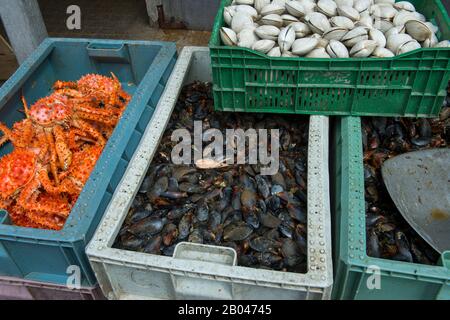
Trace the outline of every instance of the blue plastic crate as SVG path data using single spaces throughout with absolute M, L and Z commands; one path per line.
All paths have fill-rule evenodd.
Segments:
M 85 248 L 92 236 L 140 140 L 144 130 L 153 113 L 176 61 L 176 48 L 175 43 L 142 41 L 129 41 L 86 39 L 67 39 L 51 38 L 44 41 L 16 72 L 0 89 L 0 120 L 10 126 L 24 117 L 21 95 L 25 96 L 29 104 L 50 93 L 55 80 L 73 81 L 88 73 L 97 73 L 109 76 L 111 71 L 119 78 L 125 90 L 132 95 L 132 99 L 107 144 L 66 223 L 61 231 L 44 230 L 12 226 L 6 212 L 0 211 L 0 275 L 59 284 L 66 284 L 68 277 L 67 268 L 72 265 L 80 266 L 83 286 L 94 286 L 97 282 L 85 254 Z M 0 156 L 11 151 L 12 145 L 8 144 L 0 149 Z

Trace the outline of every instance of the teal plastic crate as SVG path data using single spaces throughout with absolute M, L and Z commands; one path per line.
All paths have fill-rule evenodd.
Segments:
M 214 25 L 209 45 L 213 74 L 215 110 L 222 111 L 334 115 L 358 115 L 424 117 L 437 116 L 441 108 L 450 76 L 450 48 L 424 48 L 391 58 L 367 58 L 359 59 L 351 58 L 329 59 L 269 57 L 251 49 L 223 45 L 220 38 L 220 28 L 224 26 L 223 9 L 233 0 L 222 0 Z M 438 35 L 440 39 L 450 39 L 450 19 L 441 0 L 410 0 L 428 19 L 438 26 L 440 31 Z
M 334 277 L 335 281 L 332 296 L 335 299 L 383 299 L 450 300 L 450 251 L 445 252 L 441 257 L 438 266 L 431 266 L 370 257 L 366 253 L 366 232 L 363 163 L 361 124 L 360 118 L 356 117 L 335 118 L 332 134 L 332 157 L 331 166 L 332 206 Z M 367 285 L 368 281 L 373 284 L 373 274 L 379 272 L 381 289 L 377 289 Z
M 133 96 L 120 121 L 116 127 L 70 215 L 61 231 L 44 230 L 12 226 L 6 212 L 0 210 L 0 275 L 59 284 L 66 284 L 68 277 L 67 268 L 72 265 L 79 266 L 81 273 L 81 284 L 86 287 L 95 285 L 97 282 L 85 254 L 85 248 L 92 236 L 137 146 L 161 96 L 176 61 L 176 47 L 174 43 L 142 41 L 131 41 L 84 39 L 58 39 L 54 38 L 45 40 L 17 71 L 0 89 L 0 120 L 10 126 L 24 117 L 21 95 L 25 96 L 30 104 L 39 98 L 48 95 L 54 82 L 58 80 L 73 81 L 88 73 L 97 73 L 109 76 L 112 71 L 121 81 L 123 88 Z M 12 148 L 9 144 L 0 149 L 0 156 L 10 152 Z

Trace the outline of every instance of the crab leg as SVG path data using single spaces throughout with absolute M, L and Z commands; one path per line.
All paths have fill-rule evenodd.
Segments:
M 45 130 L 45 134 L 48 146 L 49 146 L 50 152 L 50 163 L 51 171 L 57 185 L 59 185 L 59 178 L 57 172 L 57 154 L 55 144 L 51 130 Z
M 56 195 L 62 193 L 67 193 L 71 195 L 78 195 L 82 190 L 82 186 L 80 186 L 76 184 L 68 177 L 63 180 L 59 186 L 54 186 L 51 182 L 45 170 L 42 170 L 39 174 L 39 178 L 45 191 L 49 193 L 50 194 Z
M 101 146 L 102 144 L 102 146 L 106 144 L 106 141 L 102 134 L 90 124 L 83 120 L 79 119 L 73 122 L 73 126 L 80 130 L 86 132 L 96 139 Z
M 63 170 L 67 170 L 69 167 L 72 161 L 72 153 L 68 147 L 66 142 L 64 130 L 59 126 L 55 126 L 53 130 L 53 131 L 55 138 L 55 149 L 61 166 Z

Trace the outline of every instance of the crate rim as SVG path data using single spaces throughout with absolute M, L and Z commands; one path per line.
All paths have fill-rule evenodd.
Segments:
M 389 273 L 390 276 L 397 277 L 403 277 L 408 276 L 423 279 L 439 280 L 439 284 L 443 282 L 450 284 L 450 269 L 442 265 L 427 265 L 372 257 L 368 256 L 365 249 L 366 245 L 366 230 L 364 226 L 363 230 L 363 234 L 359 235 L 360 230 L 357 223 L 350 223 L 350 217 L 361 217 L 361 210 L 365 214 L 363 201 L 357 201 L 356 205 L 349 206 L 348 210 L 347 219 L 349 226 L 348 236 L 356 238 L 352 243 L 349 239 L 345 242 L 340 239 L 339 244 L 339 259 L 347 263 L 351 267 L 358 267 L 366 271 L 372 264 L 380 267 L 380 273 Z M 348 116 L 340 119 L 342 125 L 341 132 L 347 136 L 341 140 L 343 145 L 342 148 L 348 152 L 348 158 L 346 162 L 349 166 L 348 170 L 356 174 L 350 174 L 348 178 L 348 184 L 351 186 L 358 186 L 363 179 L 363 170 L 362 147 L 360 142 L 358 146 L 353 144 L 362 141 L 361 130 L 361 118 Z M 364 199 L 364 193 L 363 188 L 349 188 L 348 196 L 344 199 L 341 192 L 341 202 L 345 201 L 350 204 L 350 199 Z M 362 242 L 359 246 L 363 247 L 363 254 L 356 244 Z M 402 266 L 402 271 L 398 270 L 398 265 Z M 441 262 L 444 255 L 447 251 L 441 254 Z M 349 158 L 355 160 L 350 162 Z M 351 130 L 352 126 L 355 130 Z M 352 131 L 351 133 L 346 131 Z
M 128 198 L 134 198 L 135 192 L 129 190 L 129 182 L 126 178 L 130 173 L 130 167 L 128 167 L 95 233 L 87 247 L 86 252 L 90 262 L 97 262 L 132 267 L 145 270 L 157 269 L 167 273 L 180 272 L 184 274 L 201 275 L 211 275 L 202 268 L 207 262 L 189 261 L 193 268 L 187 268 L 183 263 L 171 257 L 117 249 L 112 247 L 118 232 L 126 216 L 130 202 Z M 310 270 L 310 259 L 308 259 L 308 273 L 279 272 L 271 270 L 258 270 L 258 277 L 250 280 L 235 270 L 254 270 L 256 269 L 239 266 L 219 266 L 215 271 L 214 277 L 226 278 L 238 282 L 247 283 L 251 281 L 268 284 L 279 287 L 293 287 L 306 286 L 308 291 L 317 290 L 326 290 L 333 285 L 333 276 L 331 246 L 331 222 L 322 221 L 325 230 L 308 229 L 308 236 L 314 232 L 318 233 L 322 232 L 328 235 L 324 238 L 327 255 L 324 262 L 316 261 L 317 270 Z M 187 46 L 182 50 L 162 96 L 155 111 L 169 109 L 168 105 L 174 104 L 179 95 L 172 94 L 181 89 L 189 67 L 192 62 L 194 53 L 199 51 L 207 53 L 208 47 L 193 47 Z M 140 153 L 143 145 L 146 140 L 147 132 L 152 124 L 150 123 L 130 163 L 142 157 Z M 321 205 L 325 214 L 330 214 L 329 195 Z M 321 123 L 329 118 L 325 116 L 310 116 Z M 139 169 L 146 171 L 151 163 L 151 159 L 145 167 Z M 279 274 L 279 280 L 273 280 L 273 273 Z M 281 280 L 283 275 L 289 274 L 289 280 Z M 328 156 L 324 156 L 324 162 L 328 167 Z M 142 174 L 138 183 L 142 183 L 143 175 Z M 328 170 L 324 175 L 328 180 Z M 328 185 L 323 188 L 329 190 Z M 122 193 L 122 197 L 116 196 Z M 310 225 L 310 217 L 307 224 Z M 159 140 L 155 143 L 159 144 Z
M 369 62 L 373 63 L 375 61 L 390 61 L 407 59 L 408 56 L 416 54 L 420 52 L 446 51 L 450 51 L 450 48 L 422 48 L 389 58 L 316 58 L 294 57 L 270 57 L 260 52 L 247 48 L 235 46 L 218 45 L 214 42 L 216 37 L 220 42 L 220 36 L 219 34 L 220 28 L 224 26 L 223 15 L 224 7 L 230 4 L 232 0 L 221 0 L 220 6 L 217 14 L 215 18 L 210 39 L 208 43 L 209 48 L 215 50 L 215 49 L 226 50 L 237 50 L 266 59 L 270 61 L 283 61 L 290 62 L 294 61 L 319 62 L 323 62 L 338 63 L 351 61 L 360 62 Z M 440 0 L 433 0 L 441 10 L 441 11 L 446 13 L 446 19 L 450 20 L 449 14 Z M 449 64 L 445 70 L 450 70 L 450 62 Z M 214 54 L 211 50 L 211 54 L 214 55 Z
M 29 57 L 21 64 L 17 70 L 0 88 L 0 105 L 4 103 L 9 97 L 13 88 L 16 87 L 20 88 L 25 80 L 51 52 L 54 44 L 60 42 L 80 43 L 80 42 L 108 44 L 120 44 L 161 46 L 159 50 L 144 76 L 142 82 L 152 74 L 152 71 L 158 71 L 157 75 L 161 78 L 166 70 L 174 54 L 176 54 L 176 45 L 172 42 L 136 40 L 120 40 L 85 38 L 50 38 L 45 39 Z M 77 201 L 70 214 L 63 228 L 59 231 L 44 229 L 28 228 L 11 225 L 0 224 L 0 240 L 15 241 L 19 240 L 23 242 L 38 243 L 44 243 L 48 245 L 59 246 L 63 246 L 66 244 L 71 247 L 71 243 L 79 241 L 85 241 L 86 234 L 96 212 L 89 212 L 90 216 L 80 216 L 79 208 L 82 202 Z M 144 90 L 138 86 L 136 91 L 133 96 L 128 105 L 127 110 L 130 110 L 129 106 L 138 105 L 141 100 L 150 99 L 158 83 L 151 80 L 150 87 Z M 113 140 L 120 140 L 123 136 L 121 121 L 118 126 L 104 148 L 103 152 L 85 186 L 92 182 L 92 176 L 97 173 L 99 164 L 105 161 L 105 152 L 112 143 Z M 84 198 L 82 193 L 79 200 Z M 7 212 L 5 209 L 1 212 Z

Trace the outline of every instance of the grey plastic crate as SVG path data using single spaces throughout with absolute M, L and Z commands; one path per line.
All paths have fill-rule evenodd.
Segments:
M 198 245 L 185 242 L 178 244 L 173 257 L 169 257 L 129 251 L 112 248 L 113 244 L 148 168 L 171 115 L 183 85 L 197 80 L 204 81 L 211 81 L 211 70 L 208 48 L 184 47 L 160 101 L 124 176 L 115 192 L 104 217 L 87 249 L 87 254 L 103 292 L 110 299 L 301 299 L 329 299 L 332 287 L 332 267 L 328 159 L 328 118 L 323 116 L 311 116 L 309 138 L 308 157 L 308 272 L 304 274 L 275 271 L 236 266 L 236 253 L 233 249 L 207 245 Z
M 9 277 L 0 277 L 0 300 L 106 300 L 99 286 L 89 287 L 83 287 L 79 289 L 71 289 L 65 286 L 17 278 Z

